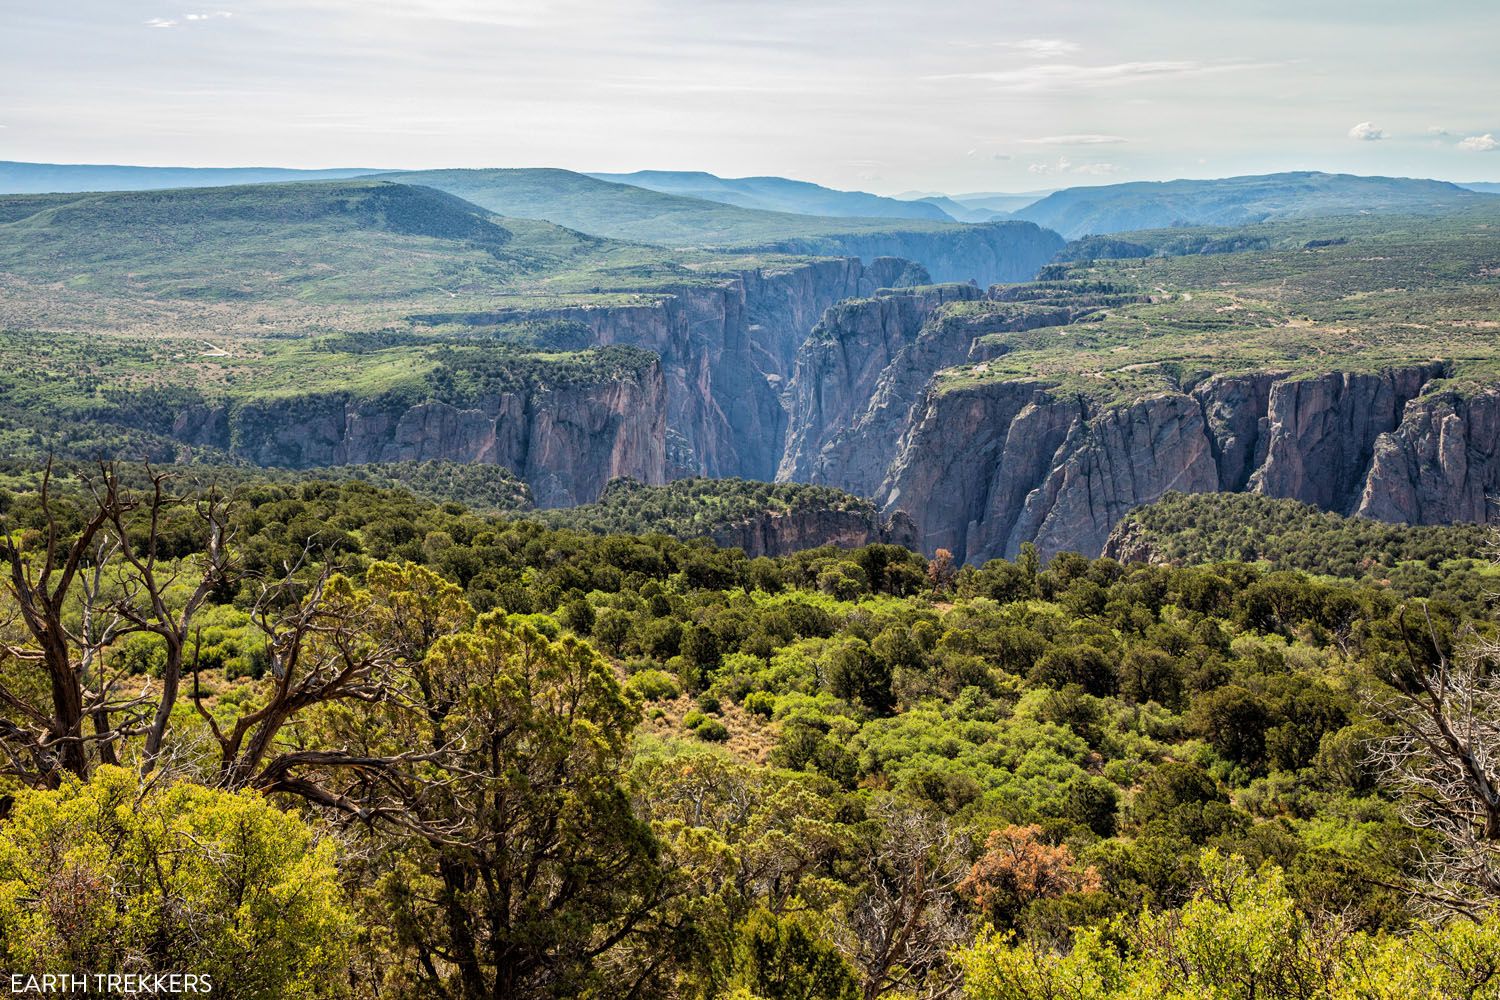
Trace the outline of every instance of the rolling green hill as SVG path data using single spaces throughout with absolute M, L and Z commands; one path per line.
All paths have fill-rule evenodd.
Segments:
M 617 291 L 702 280 L 688 265 L 709 259 L 584 234 L 534 219 L 503 219 L 445 192 L 413 185 L 360 180 L 117 193 L 0 196 L 0 328 L 203 333 L 206 339 L 310 331 L 381 329 L 410 315 L 495 307 L 518 295 L 526 304 L 545 305 L 549 297 Z
M 64 196 L 16 196 L 0 199 L 0 270 L 13 275 L 67 286 L 209 298 L 250 298 L 277 295 L 316 300 L 394 298 L 425 290 L 470 286 L 496 291 L 555 271 L 604 263 L 621 253 L 636 261 L 640 250 L 533 221 L 503 220 L 443 192 L 384 181 L 354 181 Z

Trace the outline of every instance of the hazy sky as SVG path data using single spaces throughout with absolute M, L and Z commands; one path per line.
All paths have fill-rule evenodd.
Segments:
M 222 0 L 224 6 L 183 6 L 183 0 L 0 0 L 0 159 L 186 165 L 380 166 L 559 166 L 582 170 L 703 169 L 724 175 L 779 174 L 882 192 L 1031 190 L 1078 184 L 1303 168 L 1500 181 L 1500 3 L 1495 0 L 1031 0 L 850 0 Z

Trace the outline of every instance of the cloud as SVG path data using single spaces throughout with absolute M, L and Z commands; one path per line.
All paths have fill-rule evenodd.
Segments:
M 177 27 L 183 23 L 198 22 L 232 18 L 234 13 L 224 10 L 216 10 L 205 12 L 192 12 L 181 15 L 181 19 L 159 17 L 151 18 L 144 22 L 146 26 L 155 29 L 169 29 Z
M 1104 134 L 1084 133 L 1049 136 L 1020 140 L 1022 144 L 1037 145 L 1089 145 L 1126 143 L 1127 139 L 1119 136 Z
M 616 90 L 649 93 L 684 94 L 808 94 L 811 88 L 807 84 L 794 80 L 769 80 L 762 77 L 752 79 L 716 81 L 704 80 L 689 82 L 676 77 L 654 76 L 642 76 L 602 83 L 602 86 Z
M 961 79 L 988 82 L 1001 89 L 1024 92 L 1077 90 L 1119 86 L 1135 83 L 1172 80 L 1267 68 L 1277 65 L 1273 63 L 1205 63 L 1194 60 L 1158 60 L 1129 62 L 1091 66 L 1057 63 L 1044 63 L 1015 69 L 934 75 L 923 78 L 929 80 L 946 80 Z
M 1350 139 L 1361 141 L 1379 141 L 1387 138 L 1386 133 L 1381 129 L 1375 126 L 1370 121 L 1365 121 L 1352 126 L 1347 134 Z
M 1460 141 L 1457 145 L 1459 149 L 1472 152 L 1488 152 L 1500 149 L 1500 142 L 1493 134 L 1488 133 L 1481 135 L 1470 136 Z
M 1000 43 L 1002 47 L 1025 53 L 1038 58 L 1055 58 L 1077 52 L 1080 48 L 1078 43 L 1061 39 L 1050 39 L 1034 38 L 1011 42 Z
M 1033 162 L 1027 167 L 1030 173 L 1038 175 L 1047 175 L 1072 174 L 1101 176 L 1117 173 L 1119 168 L 1115 164 L 1102 162 L 1075 164 L 1066 156 L 1062 156 L 1053 162 Z

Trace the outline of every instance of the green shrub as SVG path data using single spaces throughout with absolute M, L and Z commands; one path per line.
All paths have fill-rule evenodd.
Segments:
M 133 771 L 103 766 L 88 783 L 69 778 L 59 790 L 18 792 L 10 819 L 0 825 L 0 963 L 13 972 L 39 973 L 70 970 L 106 973 L 182 968 L 211 977 L 213 987 L 239 997 L 272 1000 L 335 995 L 356 924 L 344 901 L 333 839 L 317 839 L 304 821 L 251 792 L 234 794 L 185 783 L 144 788 Z
M 775 695 L 767 691 L 754 691 L 746 695 L 741 706 L 750 713 L 769 719 L 774 712 L 777 699 Z
M 653 668 L 640 671 L 628 679 L 626 688 L 646 701 L 658 701 L 674 699 L 682 695 L 681 687 L 673 676 L 665 671 Z
M 735 983 L 753 996 L 770 1000 L 855 1000 L 859 995 L 858 983 L 853 970 L 834 945 L 823 937 L 807 919 L 797 916 L 778 916 L 761 909 L 750 916 L 738 930 L 739 942 L 735 950 Z
M 699 739 L 710 742 L 725 742 L 729 737 L 729 732 L 723 723 L 716 719 L 706 718 L 693 728 L 693 732 Z

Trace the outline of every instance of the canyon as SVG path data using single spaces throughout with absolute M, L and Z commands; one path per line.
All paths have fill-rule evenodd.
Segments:
M 541 506 L 570 506 L 593 501 L 610 478 L 629 477 L 651 485 L 693 475 L 771 480 L 781 460 L 788 417 L 783 398 L 804 340 L 828 309 L 900 286 L 923 286 L 931 279 L 923 265 L 905 258 L 848 256 L 792 260 L 653 287 L 625 304 L 578 304 L 411 317 L 415 322 L 485 327 L 521 322 L 571 325 L 591 348 L 622 346 L 650 352 L 659 360 L 650 370 L 610 375 L 596 382 L 503 393 L 467 405 L 439 397 L 412 399 L 407 391 L 364 396 L 351 392 L 279 393 L 273 397 L 191 405 L 174 414 L 169 434 L 185 444 L 218 449 L 255 464 L 299 468 L 366 462 L 445 460 L 505 465 L 527 482 Z M 969 268 L 985 273 L 1030 274 L 1062 243 L 1056 236 L 1029 224 L 993 227 L 966 250 L 944 245 L 944 266 Z M 957 294 L 978 297 L 979 288 L 965 284 Z
M 1097 556 L 1126 512 L 1173 492 L 1229 491 L 1300 500 L 1334 512 L 1403 523 L 1494 522 L 1500 482 L 1500 381 L 1453 353 L 1406 349 L 1379 360 L 1309 345 L 1247 355 L 1231 339 L 1185 363 L 1167 348 L 1131 365 L 1108 360 L 1171 333 L 1186 350 L 1201 331 L 1312 329 L 1306 316 L 1222 318 L 1246 307 L 1225 292 L 1204 308 L 1147 280 L 1116 281 L 1124 266 L 1161 267 L 1159 259 L 1094 265 L 1085 253 L 1060 253 L 1061 239 L 1031 224 L 995 223 L 952 232 L 798 238 L 762 250 L 844 256 L 752 257 L 740 268 L 679 268 L 675 277 L 625 293 L 575 296 L 550 304 L 407 316 L 410 324 L 458 330 L 456 343 L 482 344 L 487 331 L 530 322 L 575 331 L 570 351 L 637 350 L 640 363 L 463 397 L 439 391 L 295 391 L 192 401 L 171 415 L 170 438 L 260 465 L 300 468 L 357 463 L 440 460 L 503 465 L 527 483 L 540 507 L 589 504 L 616 478 L 657 485 L 695 476 L 827 485 L 874 501 L 882 519 L 806 518 L 746 523 L 721 540 L 760 554 L 827 541 L 849 545 L 886 538 L 975 565 L 1034 545 L 1045 556 L 1069 550 Z M 1097 355 L 1098 370 L 1031 369 L 1020 358 L 1066 356 L 1073 342 Z M 1098 332 L 1120 314 L 1141 325 L 1113 347 Z M 1353 253 L 1344 239 L 1309 242 L 1301 253 Z M 1240 262 L 1271 259 L 1264 250 L 1237 256 Z
M 1205 373 L 1190 385 L 1148 387 L 1113 399 L 1037 377 L 986 377 L 987 361 L 1007 352 L 1004 335 L 1085 321 L 1101 308 L 1084 295 L 1074 307 L 1028 298 L 1025 286 L 980 293 L 961 287 L 889 292 L 830 310 L 801 351 L 789 395 L 790 426 L 778 478 L 836 486 L 876 500 L 886 512 L 911 516 L 922 551 L 948 550 L 963 563 L 1015 555 L 1029 542 L 1046 557 L 1065 550 L 1098 556 L 1123 514 L 1170 492 L 1248 491 L 1270 497 L 1295 499 L 1338 513 L 1416 524 L 1498 520 L 1491 498 L 1500 488 L 1500 387 L 1455 377 L 1449 362 L 1435 361 L 1350 370 L 1280 369 Z M 940 380 L 942 369 L 973 377 Z

